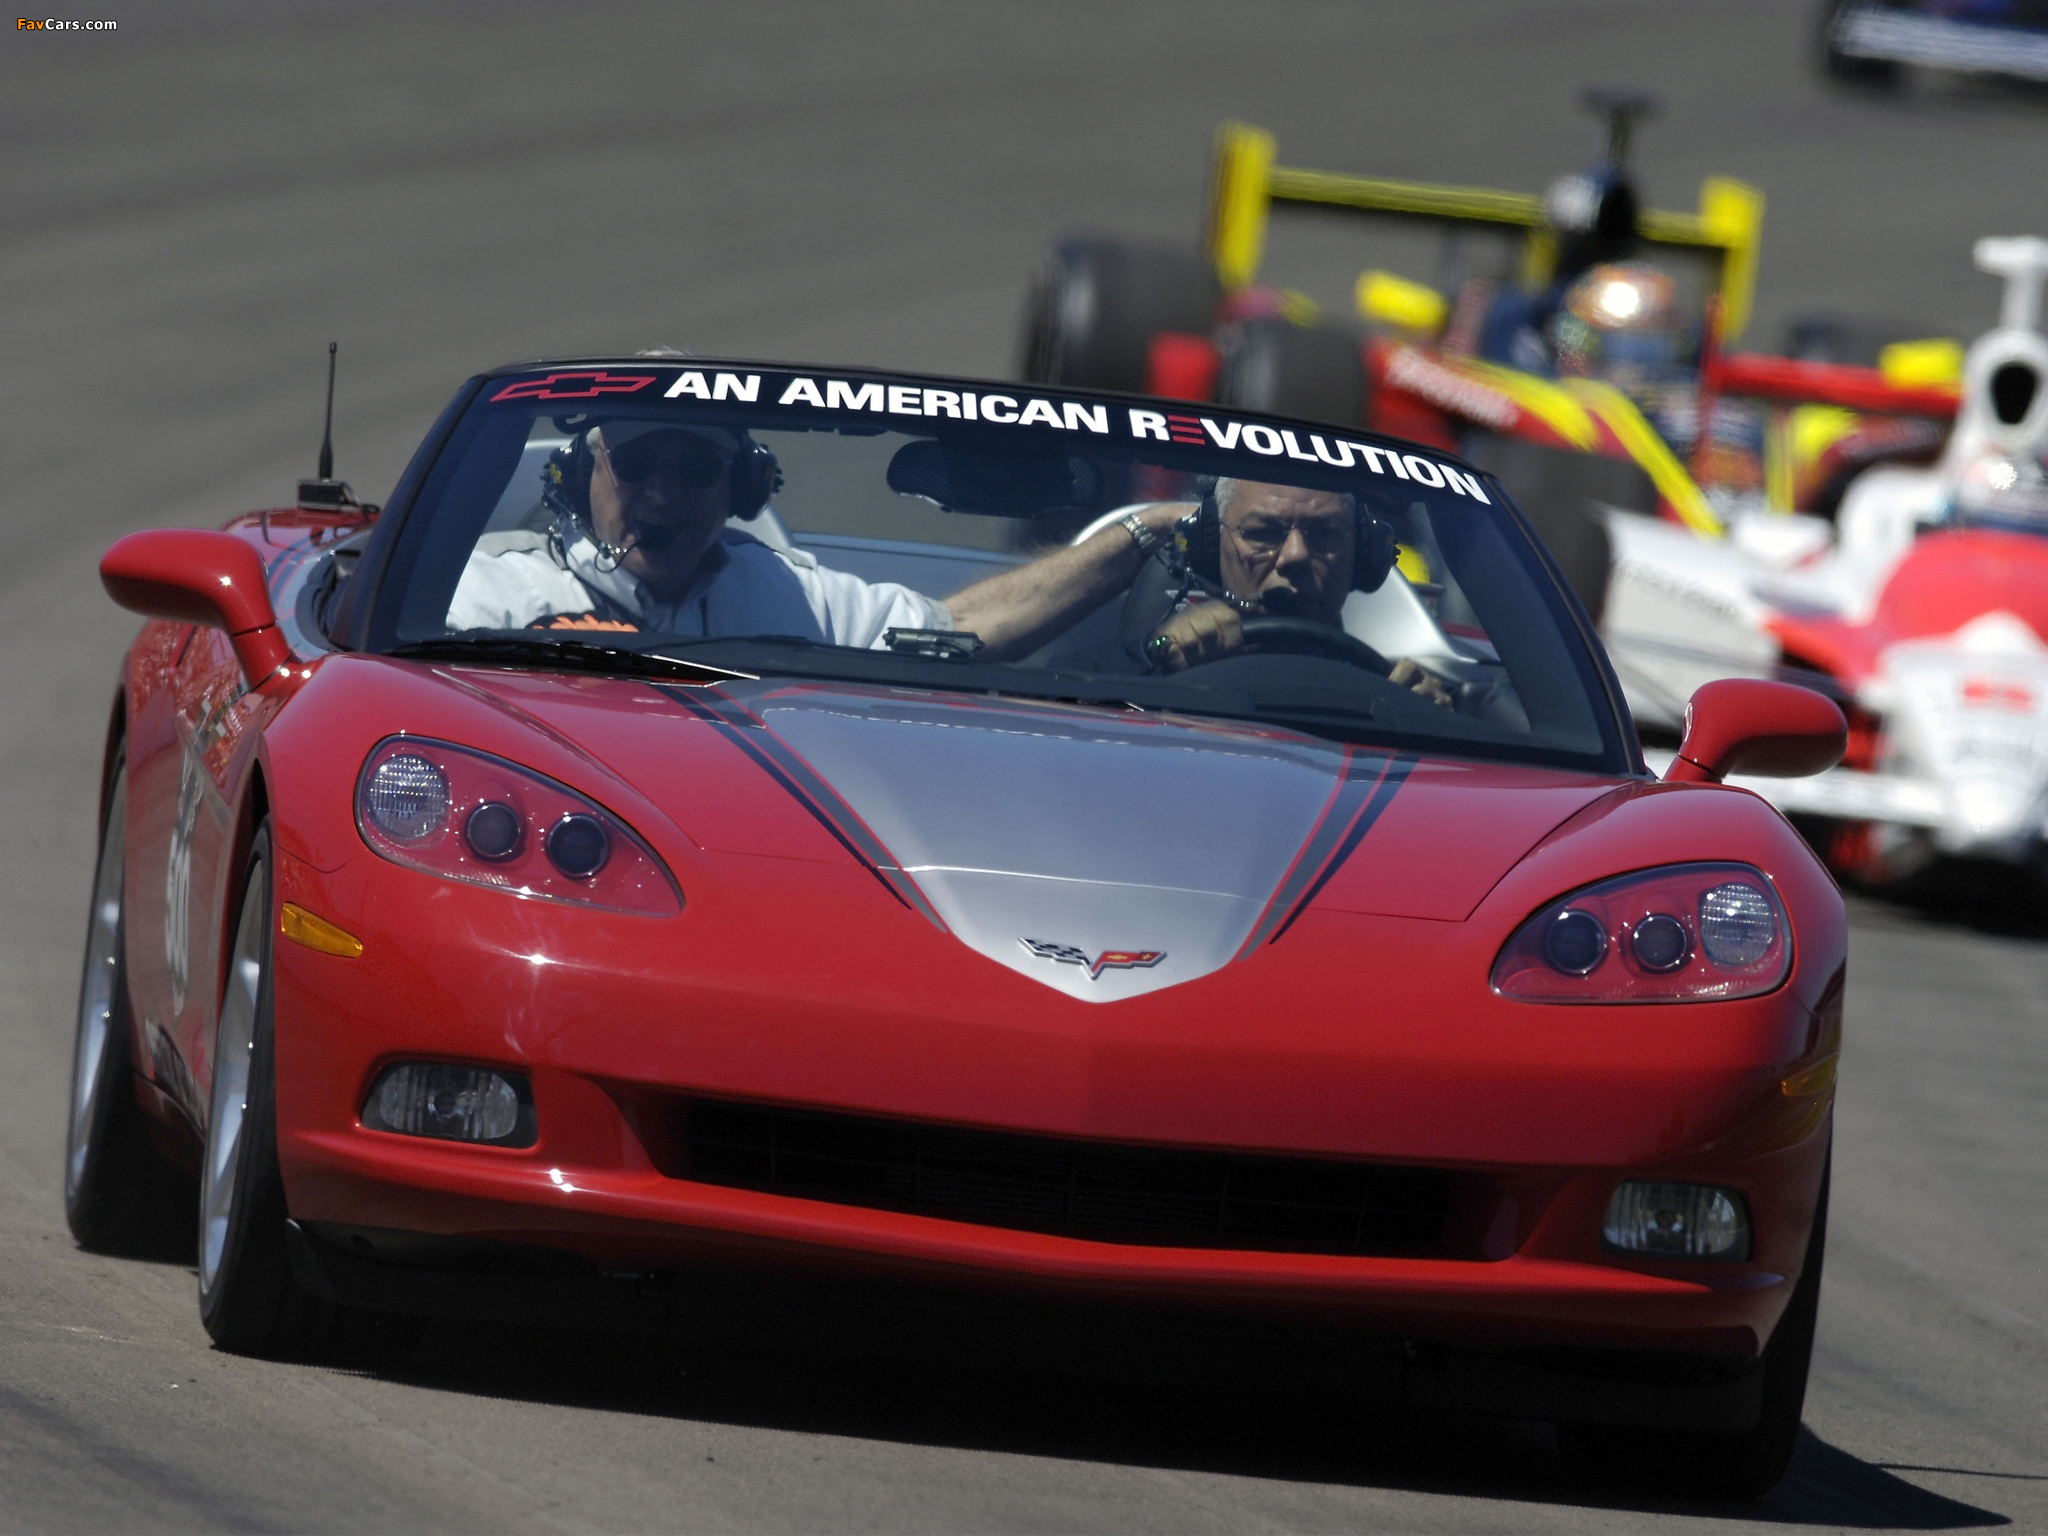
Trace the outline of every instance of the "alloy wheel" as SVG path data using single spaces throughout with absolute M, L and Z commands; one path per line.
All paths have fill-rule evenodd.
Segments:
M 112 1046 L 113 1010 L 120 977 L 121 924 L 124 888 L 125 774 L 117 774 L 110 797 L 94 884 L 76 1034 L 65 1178 L 66 1205 L 76 1206 L 94 1145 L 96 1097 Z
M 202 1291 L 210 1291 L 217 1281 L 226 1252 L 234 1210 L 254 1050 L 258 999 L 262 982 L 265 929 L 268 912 L 268 881 L 260 877 L 251 880 L 239 915 L 216 1038 L 200 1205 L 199 1272 Z

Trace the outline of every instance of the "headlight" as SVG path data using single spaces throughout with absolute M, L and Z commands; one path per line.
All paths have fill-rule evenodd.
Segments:
M 363 813 L 383 834 L 409 844 L 432 834 L 443 825 L 449 810 L 449 787 L 445 775 L 430 761 L 416 753 L 398 752 L 384 758 L 366 780 L 363 798 Z
M 476 1067 L 426 1062 L 410 1062 L 391 1066 L 383 1072 L 364 1103 L 360 1120 L 368 1128 L 406 1135 L 503 1146 L 531 1146 L 538 1137 L 530 1087 L 524 1075 Z
M 1790 968 L 1790 926 L 1770 881 L 1754 868 L 1733 864 L 1690 864 L 1636 873 L 1595 884 L 1545 907 L 1520 926 L 1496 960 L 1491 984 L 1501 996 L 1537 1002 L 1622 1003 L 1722 1000 L 1766 993 L 1782 983 Z
M 1603 1244 L 1617 1251 L 1654 1257 L 1742 1260 L 1750 1256 L 1750 1231 L 1746 1205 L 1739 1192 L 1712 1186 L 1663 1182 L 1626 1182 L 1619 1185 L 1611 1197 L 1602 1228 Z
M 631 829 L 594 802 L 552 779 L 475 749 L 414 737 L 392 737 L 379 744 L 366 760 L 356 791 L 356 818 L 365 842 L 385 859 L 425 873 L 538 897 L 652 916 L 671 916 L 681 910 L 681 894 L 662 862 Z

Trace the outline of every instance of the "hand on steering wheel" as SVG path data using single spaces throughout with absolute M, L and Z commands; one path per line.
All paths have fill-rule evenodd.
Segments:
M 1454 698 L 1441 681 L 1409 657 L 1393 663 L 1374 648 L 1337 627 L 1295 617 L 1243 616 L 1227 602 L 1202 602 L 1184 609 L 1155 631 L 1147 645 L 1147 655 L 1160 670 L 1174 672 L 1251 650 L 1271 653 L 1316 655 L 1369 670 L 1443 707 L 1454 707 Z
M 1245 643 L 1242 617 L 1234 607 L 1222 601 L 1196 602 L 1171 617 L 1152 634 L 1145 647 L 1146 658 L 1155 669 L 1172 673 L 1240 653 Z
M 1443 681 L 1432 674 L 1411 658 L 1404 658 L 1395 664 L 1388 675 L 1389 681 L 1406 687 L 1412 692 L 1441 707 L 1456 709 L 1457 699 Z
M 1248 649 L 1273 653 L 1318 655 L 1389 676 L 1394 666 L 1376 650 L 1337 627 L 1297 617 L 1244 616 L 1228 602 L 1196 602 L 1173 616 L 1153 634 L 1147 645 L 1147 657 L 1161 670 L 1172 672 L 1230 657 Z

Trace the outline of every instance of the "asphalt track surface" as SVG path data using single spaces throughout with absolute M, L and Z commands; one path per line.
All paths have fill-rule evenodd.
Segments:
M 1417 1530 L 2048 1527 L 2048 917 L 2024 891 L 1963 881 L 1912 902 L 1857 900 L 1829 1265 L 1806 1434 L 1788 1481 L 1755 1506 L 1691 1512 L 1569 1487 L 1537 1430 L 1476 1422 L 1417 1422 L 1370 1440 L 1322 1401 L 1242 1397 L 1226 1379 L 1173 1389 L 756 1349 L 676 1360 L 547 1335 L 452 1331 L 387 1339 L 357 1364 L 283 1367 L 214 1353 L 196 1319 L 189 1254 L 120 1262 L 77 1252 L 61 1220 L 60 1167 L 74 988 L 93 840 L 92 789 L 115 664 L 133 624 L 99 595 L 93 561 L 115 535 L 279 502 L 315 455 L 322 344 L 340 338 L 339 470 L 374 498 L 466 372 L 515 357 L 663 343 L 765 356 L 1007 372 L 1024 271 L 1052 230 L 1086 222 L 1182 238 L 1196 225 L 1208 134 L 1228 114 L 1275 128 L 1285 162 L 1532 189 L 1587 158 L 1593 135 L 1568 102 L 1582 81 L 1640 82 L 1666 103 L 1639 143 L 1652 199 L 1685 207 L 1706 172 L 1742 175 L 1770 194 L 1758 338 L 1800 309 L 1832 305 L 1970 334 L 1996 303 L 1966 255 L 1980 233 L 2048 232 L 2040 175 L 2048 115 L 2036 101 L 1938 88 L 1889 105 L 1833 97 L 1807 69 L 1808 6 L 1780 1 L 1219 5 L 750 4 L 183 6 L 112 6 L 117 34 L 19 34 L 0 48 L 0 772 L 9 841 L 0 897 L 0 1529 L 1413 1529 Z M 1287 246 L 1305 284 L 1341 295 L 1349 253 L 1318 231 Z

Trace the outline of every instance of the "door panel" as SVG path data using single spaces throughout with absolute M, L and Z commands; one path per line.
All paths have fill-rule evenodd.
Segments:
M 194 640 L 177 676 L 177 727 L 181 739 L 180 786 L 166 878 L 166 961 L 177 1006 L 175 1036 L 179 1050 L 202 1092 L 211 1081 L 213 1036 L 224 977 L 227 909 L 236 877 L 236 818 L 242 750 L 262 702 L 250 693 L 227 635 L 206 628 Z M 183 932 L 175 932 L 181 913 Z
M 153 622 L 144 628 L 130 654 L 126 727 L 129 788 L 125 890 L 125 947 L 131 1007 L 136 1030 L 133 1061 L 175 1100 L 186 1102 L 181 1061 L 171 1043 L 175 1018 L 165 945 L 167 870 L 177 816 L 182 750 L 176 715 L 176 677 L 196 632 L 196 626 Z

